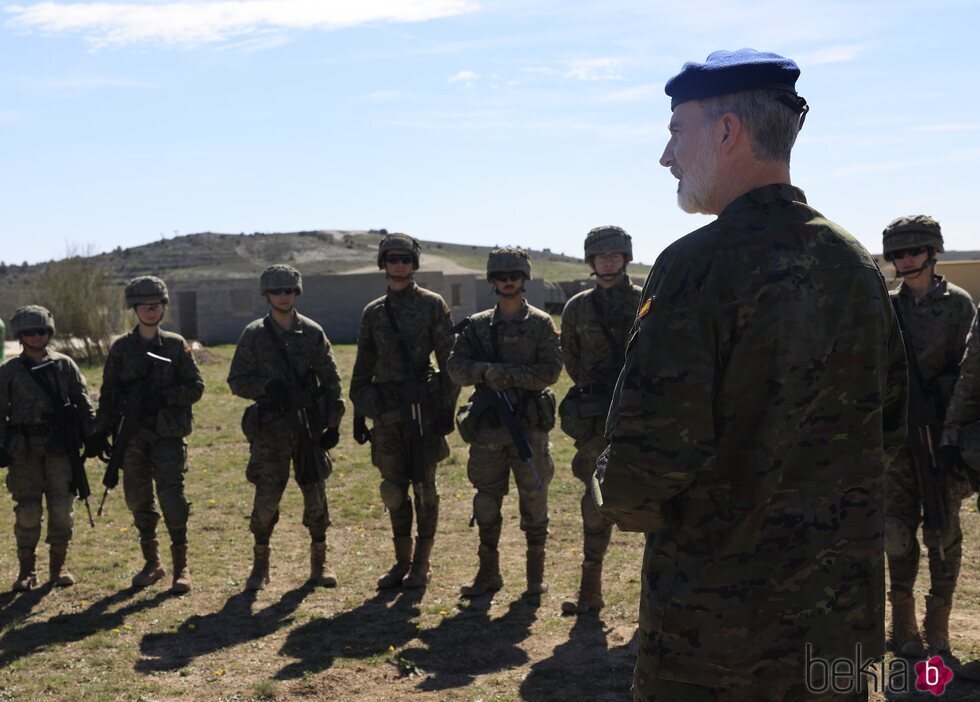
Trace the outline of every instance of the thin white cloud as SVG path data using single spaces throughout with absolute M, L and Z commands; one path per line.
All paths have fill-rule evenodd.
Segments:
M 854 61 L 867 50 L 867 46 L 856 44 L 848 45 L 834 45 L 803 53 L 797 56 L 793 57 L 801 67 Z
M 975 131 L 980 130 L 980 123 L 953 123 L 949 124 L 945 124 L 925 125 L 912 127 L 910 131 L 923 132 L 956 132 Z
M 377 90 L 356 98 L 359 101 L 374 103 L 383 103 L 396 101 L 404 99 L 410 96 L 410 94 L 399 90 Z
M 466 70 L 462 70 L 448 78 L 448 82 L 451 83 L 463 82 L 468 84 L 473 82 L 479 78 L 478 74 L 472 71 Z
M 95 75 L 83 75 L 52 78 L 17 78 L 10 82 L 21 87 L 53 91 L 62 91 L 112 89 L 153 89 L 157 86 L 145 81 Z
M 586 81 L 617 80 L 623 79 L 618 70 L 623 60 L 616 58 L 602 57 L 598 58 L 571 61 L 568 69 L 564 75 L 568 77 Z
M 959 150 L 942 156 L 917 159 L 902 160 L 890 162 L 862 163 L 857 163 L 837 169 L 830 174 L 835 177 L 899 171 L 909 169 L 916 169 L 953 163 L 980 159 L 980 148 Z
M 22 30 L 53 34 L 82 34 L 91 45 L 97 48 L 114 47 L 146 42 L 188 46 L 222 42 L 271 31 L 304 30 L 331 30 L 375 22 L 401 23 L 416 22 L 448 17 L 476 11 L 480 6 L 477 0 L 340 0 L 184 0 L 149 4 L 102 2 L 44 2 L 12 5 L 4 9 L 11 16 L 7 24 Z
M 663 95 L 663 83 L 657 83 L 655 84 L 644 84 L 613 92 L 606 95 L 601 98 L 603 102 L 626 103 L 644 102 Z

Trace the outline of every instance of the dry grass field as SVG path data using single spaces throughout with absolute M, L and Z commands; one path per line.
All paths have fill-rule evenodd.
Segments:
M 308 573 L 308 537 L 301 525 L 299 490 L 289 486 L 272 546 L 272 586 L 256 595 L 242 591 L 251 561 L 251 536 L 247 528 L 252 491 L 243 474 L 248 451 L 238 426 L 244 402 L 231 396 L 224 380 L 232 349 L 223 346 L 201 354 L 208 389 L 196 412 L 196 431 L 191 438 L 187 492 L 193 504 L 190 526 L 190 559 L 195 589 L 180 598 L 167 594 L 169 579 L 143 592 L 129 588 L 130 577 L 141 566 L 137 538 L 119 490 L 109 496 L 106 513 L 92 530 L 76 507 L 76 533 L 68 559 L 79 584 L 66 590 L 40 589 L 16 596 L 6 590 L 16 573 L 10 496 L 4 492 L 0 532 L 0 700 L 286 700 L 628 700 L 633 661 L 642 543 L 636 535 L 614 533 L 605 576 L 607 606 L 598 617 L 569 618 L 560 615 L 560 602 L 576 591 L 581 555 L 580 484 L 571 475 L 572 443 L 557 430 L 552 435 L 557 472 L 550 491 L 551 526 L 546 575 L 552 590 L 537 603 L 524 601 L 523 543 L 514 491 L 507 499 L 501 552 L 505 586 L 492 600 L 469 602 L 458 598 L 458 588 L 475 574 L 477 535 L 469 526 L 472 490 L 465 476 L 466 447 L 453 435 L 451 456 L 439 469 L 442 511 L 431 584 L 424 592 L 378 593 L 373 583 L 391 562 L 389 521 L 377 494 L 378 477 L 366 450 L 352 442 L 348 417 L 327 488 L 333 525 L 328 534 L 329 557 L 341 580 L 337 589 L 312 589 L 303 584 Z M 974 507 L 962 514 L 967 533 L 963 584 L 954 614 L 953 639 L 957 654 L 966 659 L 980 657 L 978 553 L 980 527 Z M 349 374 L 355 349 L 344 345 L 336 348 L 341 373 Z M 980 699 L 979 687 L 948 691 L 949 699 Z M 101 498 L 101 463 L 90 463 L 90 480 Z M 47 573 L 47 553 L 39 550 L 39 572 Z M 88 369 L 89 382 L 97 386 L 99 371 Z M 563 394 L 569 380 L 563 376 L 558 392 Z

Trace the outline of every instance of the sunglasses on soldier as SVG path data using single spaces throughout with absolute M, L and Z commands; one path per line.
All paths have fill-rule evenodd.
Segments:
M 919 246 L 915 247 L 912 247 L 900 249 L 890 252 L 885 259 L 889 260 L 896 260 L 901 259 L 907 256 L 917 256 L 927 252 L 929 247 L 925 246 Z
M 48 329 L 44 328 L 36 328 L 34 329 L 29 329 L 21 331 L 20 334 L 28 337 L 47 336 L 49 333 Z
M 504 282 L 520 280 L 524 278 L 524 273 L 517 271 L 507 271 L 503 272 L 497 272 L 490 274 L 490 278 L 495 281 Z
M 268 290 L 269 295 L 280 296 L 287 295 L 296 293 L 296 288 L 277 288 Z
M 411 264 L 414 260 L 412 256 L 407 254 L 388 254 L 385 258 L 385 263 L 398 264 Z

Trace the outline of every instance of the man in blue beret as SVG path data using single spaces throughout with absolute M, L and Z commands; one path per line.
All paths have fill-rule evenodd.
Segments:
M 674 242 L 659 256 L 646 282 L 606 424 L 609 446 L 598 461 L 592 492 L 601 513 L 625 530 L 645 532 L 639 652 L 633 683 L 634 699 L 679 702 L 771 702 L 867 700 L 868 675 L 830 676 L 835 661 L 850 661 L 854 670 L 884 653 L 883 475 L 905 434 L 907 380 L 904 348 L 885 284 L 871 256 L 852 236 L 808 205 L 802 191 L 790 184 L 789 157 L 808 107 L 795 88 L 799 67 L 781 55 L 747 50 L 715 52 L 703 63 L 689 63 L 666 84 L 673 103 L 669 141 L 660 162 L 679 180 L 678 203 L 686 211 L 716 215 L 716 220 Z

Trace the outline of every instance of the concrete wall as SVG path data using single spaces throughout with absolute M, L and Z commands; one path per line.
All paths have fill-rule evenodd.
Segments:
M 966 290 L 971 296 L 975 303 L 980 302 L 980 260 L 943 261 L 941 253 L 935 271 L 951 282 Z M 894 289 L 900 285 L 901 279 L 896 277 L 894 267 L 891 263 L 887 262 L 880 256 L 875 256 L 878 262 L 889 288 Z

